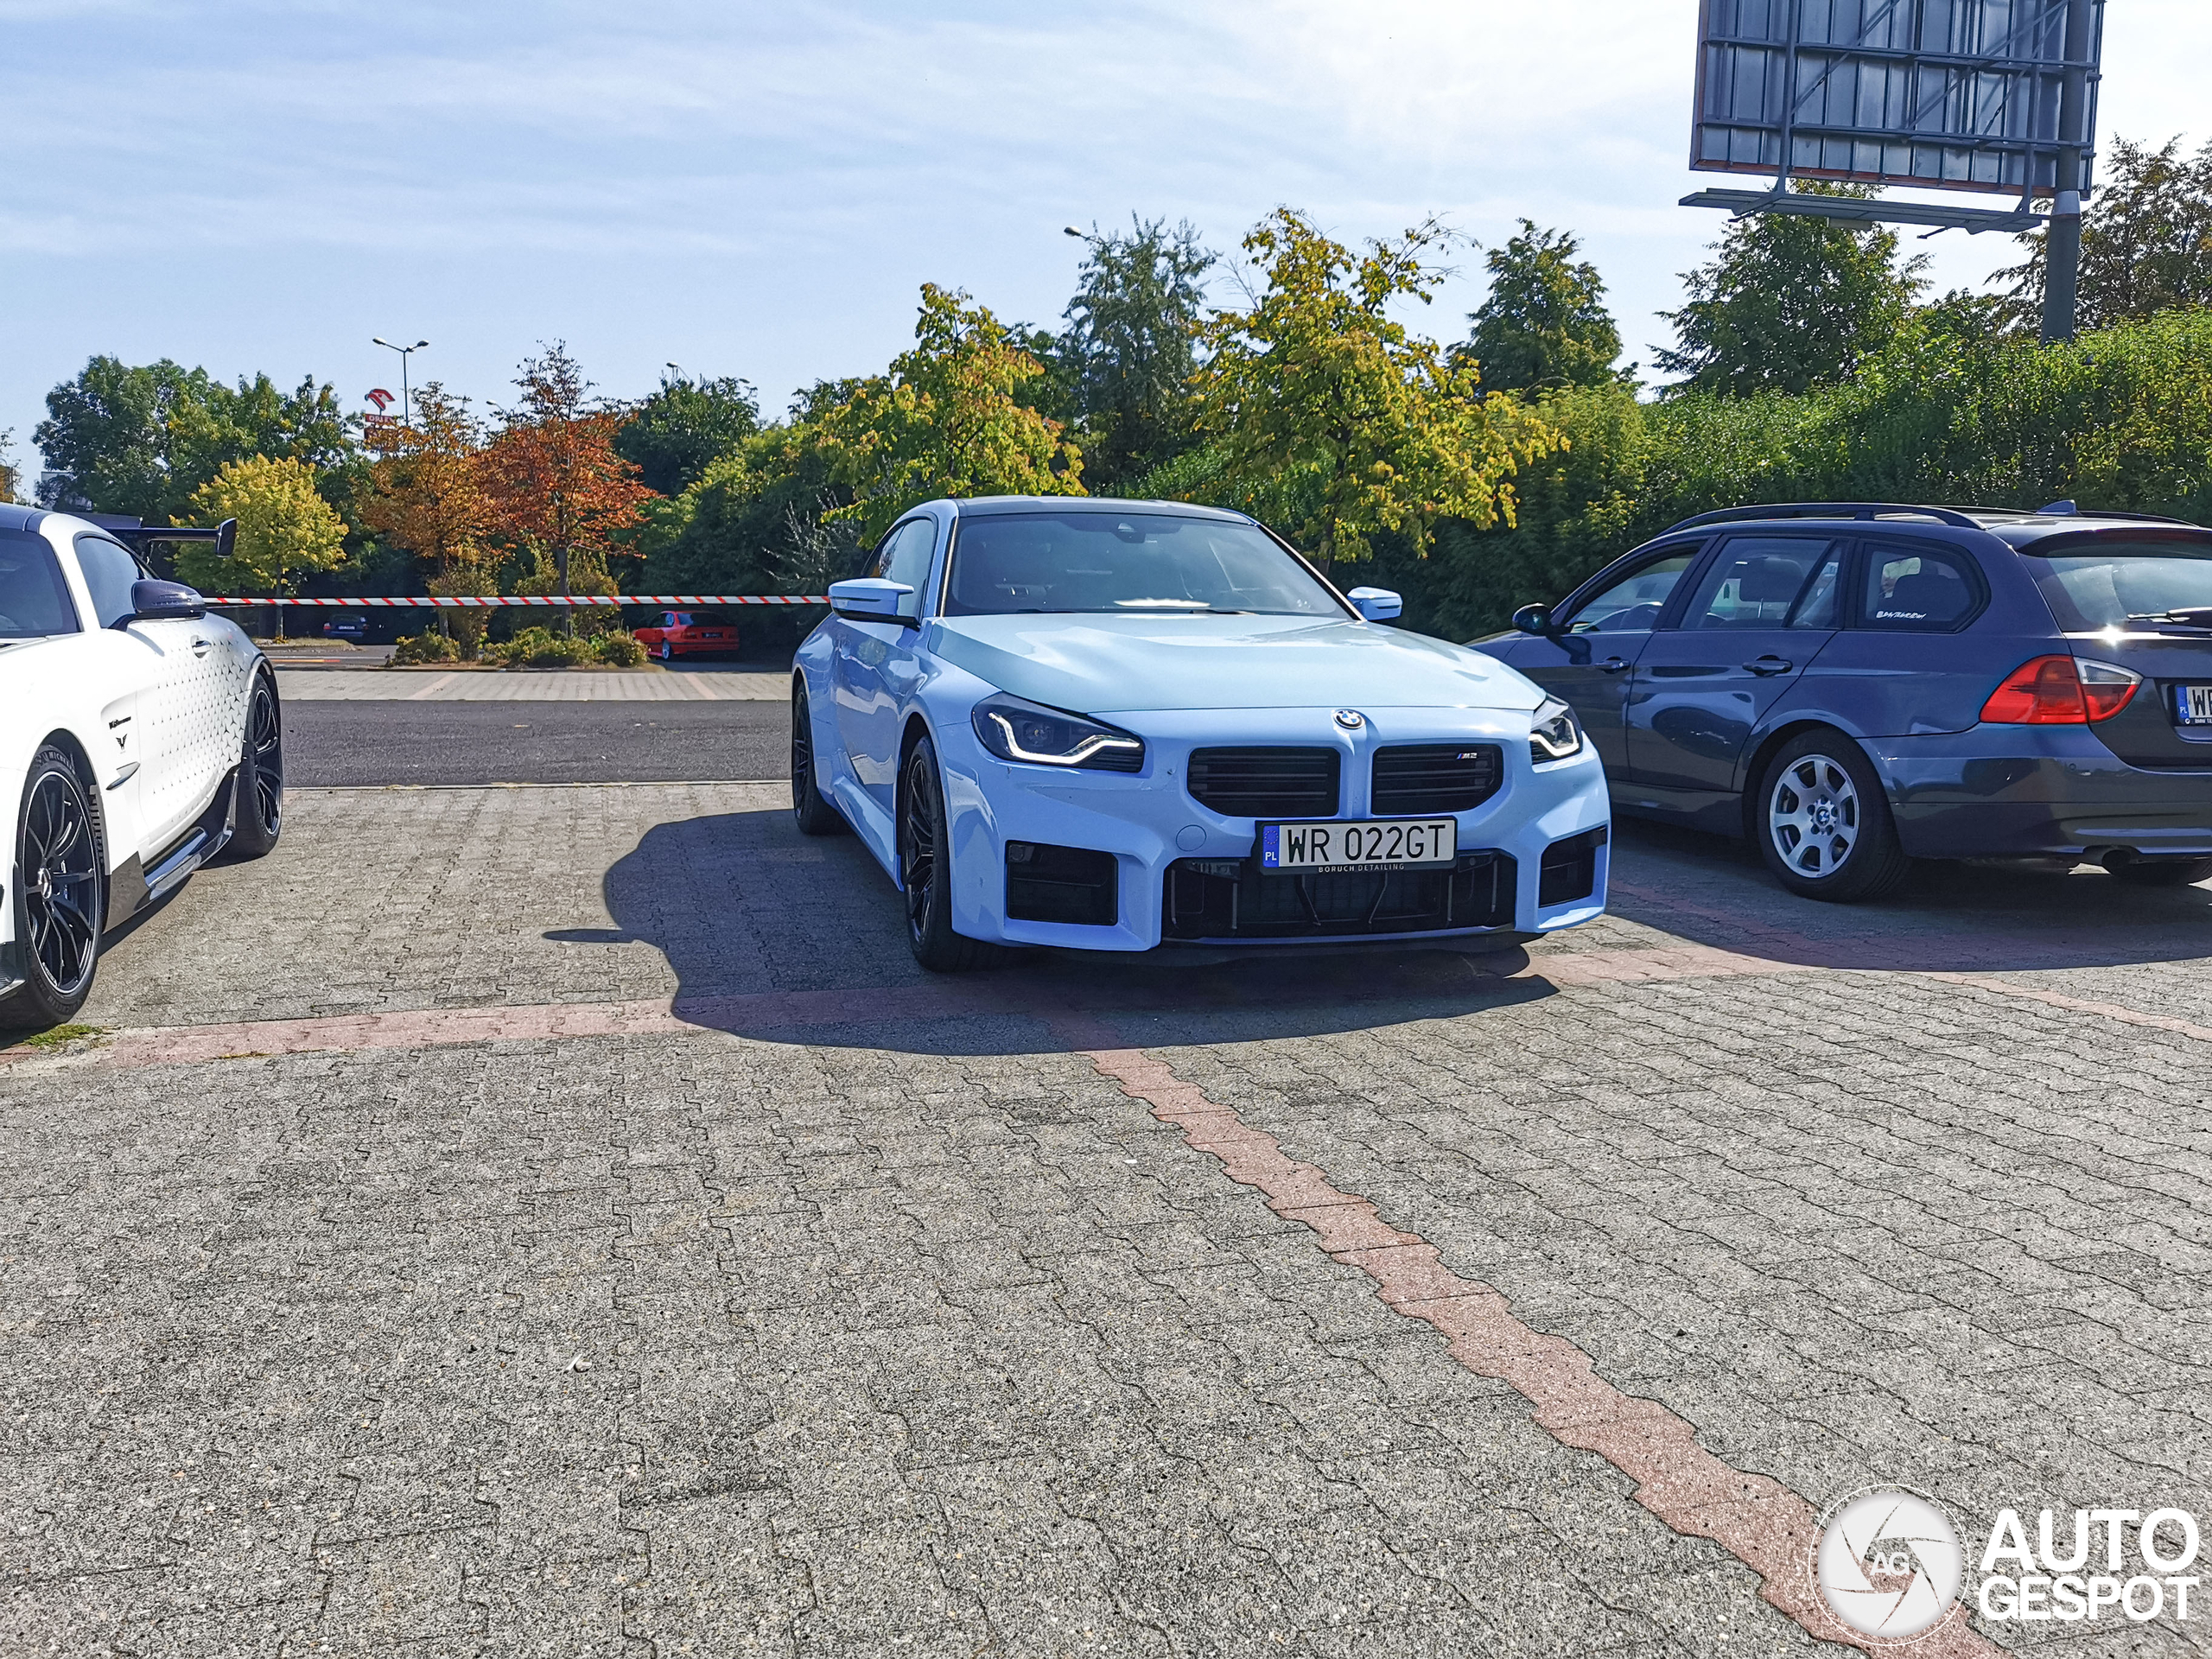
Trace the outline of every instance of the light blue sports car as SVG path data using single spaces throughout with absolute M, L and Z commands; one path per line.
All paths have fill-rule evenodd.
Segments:
M 1000 944 L 1135 952 L 1166 945 L 1274 946 L 1496 934 L 1510 942 L 1591 920 L 1605 907 L 1610 816 L 1602 766 L 1568 707 L 1493 658 L 1376 624 L 1400 613 L 1398 595 L 1368 588 L 1341 594 L 1296 552 L 1244 515 L 1182 505 L 1071 497 L 938 500 L 913 509 L 888 531 L 861 577 L 831 585 L 832 613 L 799 648 L 793 685 L 793 798 L 798 828 L 812 836 L 855 830 L 905 894 L 913 954 L 932 971 L 974 967 Z

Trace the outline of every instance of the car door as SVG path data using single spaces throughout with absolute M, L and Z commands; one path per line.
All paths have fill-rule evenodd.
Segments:
M 872 803 L 889 815 L 894 805 L 901 709 L 920 678 L 916 626 L 935 552 L 937 529 L 934 520 L 925 515 L 899 524 L 886 537 L 867 574 L 910 586 L 916 591 L 906 603 L 912 614 L 900 623 L 840 617 L 836 628 L 833 662 L 836 717 L 842 743 L 857 781 Z
M 1697 545 L 1663 547 L 1608 579 L 1599 592 L 1576 603 L 1555 619 L 1556 632 L 1518 643 L 1510 658 L 1513 667 L 1571 705 L 1611 777 L 1627 763 L 1624 710 L 1631 671 L 1680 581 L 1697 558 Z
M 1699 571 L 1688 601 L 1670 626 L 1652 633 L 1630 678 L 1626 710 L 1628 765 L 1622 780 L 1630 804 L 1727 826 L 1733 822 L 1738 766 L 1763 715 L 1789 691 L 1836 633 L 1844 542 L 1834 536 L 1816 534 L 1733 536 L 1723 540 Z
M 121 622 L 132 615 L 131 586 L 145 574 L 130 551 L 107 537 L 81 533 L 73 540 L 77 563 L 93 606 L 97 628 L 129 642 L 121 653 L 134 656 L 131 677 L 145 679 L 129 725 L 137 734 L 138 804 L 144 842 L 140 852 L 149 857 L 174 841 L 200 815 L 226 772 L 239 760 L 243 701 L 232 653 L 219 645 L 216 629 L 206 619 Z

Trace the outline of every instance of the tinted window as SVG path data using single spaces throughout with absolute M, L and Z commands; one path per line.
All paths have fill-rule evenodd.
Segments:
M 18 640 L 77 631 L 79 625 L 74 607 L 67 591 L 58 559 L 43 537 L 26 531 L 0 531 L 0 640 Z
M 2092 541 L 2072 537 L 2049 556 L 2037 555 L 2032 547 L 2023 550 L 2022 563 L 2033 576 L 2063 632 L 2090 632 L 2125 624 L 2131 619 L 2151 620 L 2174 611 L 2212 608 L 2212 541 L 2201 537 L 2133 537 Z
M 1785 626 L 1833 626 L 1834 573 L 1837 567 L 1835 543 L 1822 537 L 1734 537 L 1725 543 L 1704 577 L 1685 617 L 1684 626 L 1700 628 L 1778 628 Z M 1825 572 L 1826 596 L 1818 591 Z M 1824 609 L 1830 620 L 1816 620 Z
M 1345 609 L 1300 563 L 1256 527 L 1245 524 L 1164 514 L 1073 512 L 978 516 L 963 520 L 951 570 L 947 612 L 952 615 L 1058 613 L 1250 613 L 1344 619 Z
M 92 597 L 99 627 L 105 628 L 134 613 L 130 588 L 143 574 L 133 556 L 118 543 L 103 537 L 79 535 L 74 543 L 78 563 Z
M 1976 610 L 1981 595 L 1978 573 L 1964 554 L 1933 546 L 1910 547 L 1875 545 L 1867 548 L 1854 622 L 1859 626 L 1886 630 L 1950 631 L 1962 625 Z
M 1689 549 L 1670 553 L 1643 566 L 1579 607 L 1567 625 L 1569 633 L 1650 632 L 1675 588 L 1697 556 L 1698 549 Z
M 926 580 L 934 544 L 934 523 L 926 518 L 899 525 L 883 543 L 874 574 L 879 577 L 910 586 L 918 593 Z

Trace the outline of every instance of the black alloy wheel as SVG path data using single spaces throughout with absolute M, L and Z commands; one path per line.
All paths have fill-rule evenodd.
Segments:
M 918 739 L 905 766 L 899 792 L 897 844 L 901 882 L 905 893 L 910 947 L 917 962 L 926 970 L 941 973 L 963 971 L 983 964 L 995 955 L 992 947 L 955 932 L 951 925 L 950 840 L 937 760 L 930 739 Z
M 67 1021 L 80 1009 L 93 982 L 102 931 L 105 887 L 98 828 L 84 787 L 69 757 L 58 748 L 41 748 L 30 770 L 20 814 L 16 864 L 20 878 L 16 900 L 17 969 L 24 982 L 0 1005 L 0 1027 L 42 1028 Z
M 849 828 L 841 813 L 820 792 L 817 785 L 809 701 L 803 682 L 795 683 L 791 710 L 791 793 L 795 822 L 802 834 L 816 836 L 844 834 Z
M 283 725 L 280 703 L 269 676 L 257 672 L 250 702 L 241 762 L 238 772 L 231 852 L 241 858 L 258 858 L 274 849 L 282 834 L 284 767 Z

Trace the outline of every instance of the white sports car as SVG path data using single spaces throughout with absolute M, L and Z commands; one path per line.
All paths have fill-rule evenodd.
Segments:
M 1296 552 L 1244 515 L 1175 504 L 1058 497 L 933 501 L 902 518 L 872 555 L 871 575 L 831 585 L 832 613 L 800 647 L 793 687 L 793 808 L 806 834 L 855 830 L 904 893 L 913 954 L 933 971 L 973 966 L 996 944 L 1042 944 L 1130 953 L 1171 944 L 1225 946 L 1538 934 L 1591 920 L 1604 911 L 1611 821 L 1602 766 L 1567 704 L 1484 654 L 1375 624 L 1400 613 L 1398 595 L 1368 588 L 1341 594 Z
M 260 650 L 232 623 L 211 614 L 191 588 L 149 578 L 132 543 L 232 536 L 233 524 L 214 531 L 118 531 L 64 514 L 0 505 L 0 844 L 10 855 L 0 874 L 0 1028 L 48 1027 L 70 1019 L 91 990 L 104 932 L 162 898 L 223 849 L 256 857 L 275 847 L 282 826 L 283 731 L 275 677 Z

